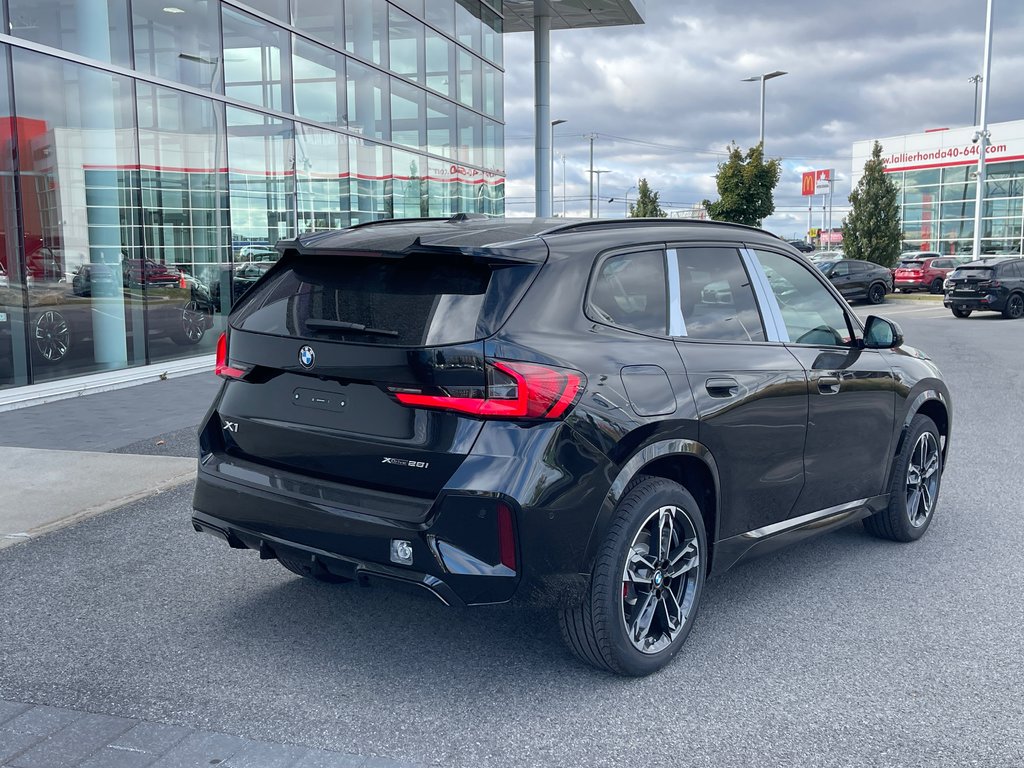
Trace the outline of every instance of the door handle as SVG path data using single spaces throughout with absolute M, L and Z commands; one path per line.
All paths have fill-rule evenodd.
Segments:
M 737 394 L 739 387 L 738 381 L 730 377 L 718 377 L 707 379 L 705 385 L 707 391 L 711 396 L 720 398 L 731 397 Z
M 841 383 L 839 378 L 834 376 L 822 376 L 817 379 L 818 390 L 822 394 L 839 394 Z

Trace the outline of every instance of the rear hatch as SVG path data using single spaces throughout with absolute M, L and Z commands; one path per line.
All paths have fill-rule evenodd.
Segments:
M 502 325 L 534 279 L 547 253 L 542 245 L 523 260 L 479 250 L 474 253 L 412 248 L 404 252 L 287 252 L 279 263 L 245 295 L 232 313 L 222 363 L 230 380 L 218 405 L 220 451 L 239 466 L 276 468 L 286 477 L 316 478 L 315 493 L 326 499 L 333 484 L 422 499 L 424 512 L 470 451 L 482 427 L 481 407 L 516 381 L 485 358 L 484 340 Z M 419 513 L 394 513 L 395 518 L 416 519 Z
M 993 278 L 994 270 L 990 267 L 959 267 L 948 275 L 947 290 L 951 296 L 967 297 L 987 295 Z
M 900 264 L 895 271 L 895 279 L 899 281 L 920 280 L 924 274 L 924 262 L 920 261 L 904 260 Z

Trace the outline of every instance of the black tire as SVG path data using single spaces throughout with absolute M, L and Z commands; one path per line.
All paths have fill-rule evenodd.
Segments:
M 935 278 L 929 286 L 929 290 L 931 294 L 938 294 L 943 293 L 943 278 Z
M 1003 317 L 1007 319 L 1018 319 L 1024 315 L 1024 294 L 1016 293 L 1012 293 L 1008 298 L 1005 306 L 1002 312 Z
M 886 287 L 882 282 L 877 282 L 870 285 L 867 294 L 867 301 L 872 304 L 875 305 L 883 303 L 886 295 Z
M 951 310 L 954 317 L 963 319 L 971 316 L 973 310 L 967 309 L 960 309 L 952 306 Z
M 563 637 L 576 655 L 587 664 L 621 675 L 638 677 L 651 674 L 668 664 L 683 644 L 695 620 L 706 575 L 707 539 L 699 506 L 689 492 L 673 481 L 656 477 L 641 477 L 619 502 L 612 523 L 598 553 L 588 588 L 580 600 L 562 609 L 560 620 Z M 652 544 L 655 532 L 660 543 Z M 635 630 L 631 636 L 627 623 Z
M 208 315 L 199 302 L 191 300 L 182 307 L 181 315 L 177 320 L 177 324 L 170 334 L 172 341 L 181 346 L 192 346 L 201 342 L 205 334 L 208 323 Z
M 943 467 L 940 436 L 936 424 L 928 417 L 918 413 L 911 421 L 900 451 L 894 461 L 889 490 L 890 500 L 887 508 L 865 519 L 864 526 L 868 532 L 877 537 L 900 542 L 915 541 L 923 535 L 931 523 L 937 503 Z
M 38 358 L 45 364 L 57 364 L 61 362 L 68 356 L 71 346 L 71 333 L 69 324 L 63 314 L 55 310 L 48 309 L 42 312 L 33 323 L 33 344 Z
M 279 563 L 289 571 L 301 577 L 324 583 L 338 584 L 348 582 L 352 580 L 330 573 L 311 557 L 305 558 L 278 553 L 277 558 Z

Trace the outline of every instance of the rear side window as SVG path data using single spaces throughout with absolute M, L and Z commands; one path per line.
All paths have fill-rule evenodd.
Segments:
M 607 323 L 633 330 L 663 335 L 667 334 L 667 286 L 665 274 L 665 254 L 661 251 L 644 251 L 612 256 L 601 263 L 590 294 L 590 309 L 595 318 Z
M 1000 277 L 1009 278 L 1017 278 L 1024 277 L 1024 271 L 1022 268 L 1021 262 L 1013 262 L 1002 266 L 1000 270 Z
M 680 301 L 686 336 L 690 338 L 726 341 L 764 341 L 766 337 L 751 283 L 737 250 L 729 248 L 699 247 L 683 247 L 669 254 L 677 256 L 680 287 Z
M 498 329 L 537 269 L 535 265 L 493 266 L 464 257 L 417 254 L 402 258 L 335 255 L 288 255 L 277 272 L 270 275 L 237 309 L 231 325 L 241 330 L 274 335 L 390 346 L 415 347 L 462 343 L 482 339 Z

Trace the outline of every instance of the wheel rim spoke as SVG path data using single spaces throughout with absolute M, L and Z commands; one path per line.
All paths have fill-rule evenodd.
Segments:
M 625 630 L 633 647 L 646 654 L 655 654 L 670 646 L 684 627 L 695 602 L 695 593 L 699 582 L 700 548 L 691 517 L 680 507 L 669 505 L 653 510 L 638 528 L 624 565 L 622 576 L 622 617 Z

